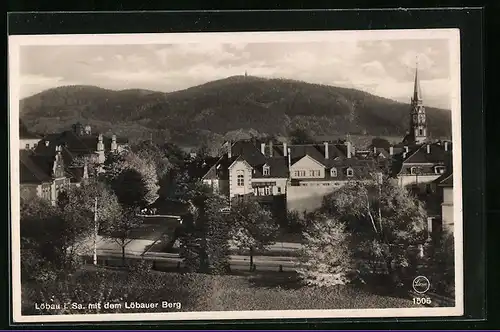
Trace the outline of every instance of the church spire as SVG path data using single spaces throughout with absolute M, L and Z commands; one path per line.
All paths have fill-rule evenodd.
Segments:
M 413 99 L 415 102 L 423 100 L 422 99 L 422 96 L 418 74 L 418 59 L 417 57 L 416 64 L 415 72 L 414 85 Z
M 422 96 L 418 74 L 418 58 L 417 60 L 415 74 L 413 94 L 411 101 L 410 124 L 410 132 L 408 138 L 409 143 L 414 144 L 420 144 L 424 143 L 427 139 L 427 132 L 426 115 L 425 108 L 422 101 Z

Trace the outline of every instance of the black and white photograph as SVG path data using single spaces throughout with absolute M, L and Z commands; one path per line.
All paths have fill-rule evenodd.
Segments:
M 460 94 L 460 42 L 458 29 L 413 30 L 122 34 L 108 35 L 22 35 L 9 37 L 9 97 L 11 193 L 12 309 L 15 322 L 155 321 L 298 318 L 433 317 L 463 315 L 463 262 Z

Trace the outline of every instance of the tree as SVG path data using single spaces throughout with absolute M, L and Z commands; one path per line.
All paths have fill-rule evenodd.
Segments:
M 344 224 L 334 219 L 322 216 L 316 219 L 310 224 L 308 229 L 304 233 L 305 242 L 300 263 L 297 271 L 302 280 L 308 285 L 321 286 L 329 286 L 341 284 L 346 284 L 349 280 L 349 275 L 354 268 L 354 265 L 351 251 L 349 247 L 349 235 Z
M 122 263 L 124 267 L 126 262 L 125 254 L 125 250 L 127 245 L 133 240 L 132 236 L 132 232 L 141 226 L 143 222 L 142 218 L 138 216 L 135 210 L 131 208 L 124 208 L 121 217 L 114 222 L 106 225 L 106 229 L 104 231 L 106 235 L 110 237 L 120 246 L 122 255 Z
M 124 199 L 128 202 L 134 202 L 135 204 L 146 205 L 152 204 L 158 197 L 158 192 L 159 188 L 157 171 L 154 163 L 150 162 L 148 158 L 142 158 L 136 154 L 130 151 L 125 151 L 120 153 L 113 153 L 109 154 L 104 166 L 104 179 L 112 186 L 119 198 L 123 198 L 132 193 L 135 189 L 139 190 L 133 199 L 131 197 Z M 122 195 L 117 189 L 122 190 L 126 189 L 123 185 L 127 183 L 123 181 L 130 181 L 135 188 L 133 189 L 129 189 L 127 195 Z M 140 194 L 141 197 L 136 197 Z
M 197 183 L 191 187 L 187 186 L 184 191 L 185 192 L 184 199 L 191 205 L 190 212 L 190 220 L 184 223 L 184 233 L 181 237 L 181 256 L 190 271 L 208 272 L 211 266 L 213 272 L 218 273 L 223 273 L 229 269 L 229 243 L 231 228 L 229 220 L 225 214 L 221 213 L 221 210 L 228 205 L 226 198 L 212 193 L 203 184 Z
M 289 136 L 291 141 L 291 144 L 309 144 L 314 142 L 314 140 L 312 137 L 311 133 L 305 129 L 301 128 L 297 128 L 289 132 Z
M 374 137 L 376 138 L 373 138 L 371 143 L 371 147 L 374 147 L 386 149 L 388 150 L 390 148 L 391 144 L 388 140 L 383 138 L 378 137 Z
M 387 178 L 379 178 L 379 181 L 363 181 L 351 182 L 338 189 L 325 197 L 321 210 L 328 216 L 345 224 L 347 229 L 351 234 L 351 244 L 357 257 L 362 260 L 383 261 L 388 274 L 399 284 L 405 281 L 410 268 L 415 268 L 414 264 L 416 255 L 411 249 L 425 241 L 426 213 L 419 201 L 406 190 Z
M 90 220 L 88 220 L 71 207 L 63 211 L 47 202 L 41 199 L 32 199 L 28 201 L 21 200 L 21 213 L 20 228 L 23 247 L 21 249 L 24 253 L 35 252 L 40 259 L 39 263 L 56 271 L 71 272 L 80 264 L 80 255 L 85 245 L 85 241 L 92 231 L 93 227 Z
M 80 187 L 73 188 L 65 193 L 67 197 L 65 204 L 61 204 L 61 208 L 78 214 L 93 224 L 94 218 L 98 221 L 98 229 L 102 229 L 106 228 L 106 225 L 113 223 L 121 217 L 122 210 L 116 195 L 110 187 L 104 183 L 94 180 L 85 181 Z M 97 201 L 97 210 L 95 209 Z
M 146 198 L 148 191 L 145 183 L 140 173 L 133 169 L 126 169 L 112 182 L 112 187 L 118 198 L 118 201 L 126 208 L 133 209 L 142 207 L 148 205 Z
M 431 281 L 432 287 L 432 291 L 436 293 L 454 298 L 455 294 L 455 274 L 454 235 L 448 231 L 444 231 L 439 238 L 437 238 L 430 242 L 427 248 L 425 258 L 425 263 L 420 274 L 428 277 Z
M 230 268 L 229 257 L 230 248 L 229 243 L 232 225 L 231 221 L 226 214 L 222 213 L 221 210 L 229 205 L 225 197 L 212 194 L 205 201 L 206 230 L 207 242 L 207 254 L 210 265 L 215 273 L 219 274 L 227 272 Z
M 157 144 L 154 143 L 149 140 L 135 144 L 131 147 L 131 151 L 141 159 L 143 160 L 147 160 L 149 164 L 154 164 L 157 174 L 157 178 L 160 179 L 168 173 L 173 166 L 168 157 L 165 150 L 160 148 Z
M 229 215 L 233 223 L 233 231 L 232 238 L 235 245 L 241 249 L 248 249 L 250 253 L 250 269 L 253 269 L 253 255 L 255 249 L 264 249 L 269 245 L 274 243 L 278 229 L 278 227 L 272 217 L 271 212 L 261 207 L 256 201 L 248 199 L 242 199 L 233 201 Z

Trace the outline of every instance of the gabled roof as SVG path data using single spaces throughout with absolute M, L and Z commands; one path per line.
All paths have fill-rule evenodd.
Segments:
M 453 187 L 453 173 L 449 174 L 445 177 L 446 178 L 440 180 L 439 183 L 440 186 L 447 187 Z
M 232 156 L 241 156 L 251 165 L 257 165 L 265 163 L 266 158 L 261 152 L 259 148 L 251 141 L 238 141 L 233 143 L 231 147 L 231 152 Z
M 305 154 L 307 155 L 304 155 L 299 158 L 292 158 L 292 161 L 291 166 L 295 165 L 297 163 L 302 160 L 306 159 L 306 158 L 311 160 L 315 162 L 317 165 L 325 167 L 327 166 L 323 163 L 319 161 L 315 158 L 309 155 L 310 154 Z
M 226 153 L 216 161 L 202 177 L 203 180 L 209 180 L 216 179 L 218 178 L 218 174 L 222 174 L 222 177 L 226 177 L 228 175 L 227 171 L 229 167 L 239 156 L 233 156 L 229 159 Z
M 438 144 L 422 144 L 416 151 L 410 152 L 407 156 L 403 161 L 403 163 L 441 163 L 446 162 L 450 159 L 451 155 L 451 151 L 446 151 L 442 145 Z M 427 147 L 430 146 L 430 153 L 427 152 Z
M 52 169 L 53 161 L 50 157 L 33 155 L 30 151 L 20 150 L 20 184 L 39 184 L 52 181 Z
M 320 163 L 322 163 L 324 159 L 324 152 L 322 152 L 318 149 L 319 145 L 307 144 L 302 145 L 290 145 L 290 154 L 291 160 L 292 165 L 307 155 Z
M 239 161 L 245 163 L 249 168 L 253 169 L 253 166 L 244 158 L 240 155 L 241 156 L 237 156 L 231 164 L 229 164 L 228 168 L 231 168 L 235 163 Z

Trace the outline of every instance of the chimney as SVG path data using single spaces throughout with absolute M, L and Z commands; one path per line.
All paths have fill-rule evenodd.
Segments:
M 346 142 L 347 150 L 347 158 L 351 158 L 352 154 L 352 146 L 350 141 L 348 141 Z
M 449 146 L 448 148 L 448 143 L 446 140 L 444 143 L 444 148 L 447 153 Z
M 265 150 L 266 144 L 265 143 L 261 143 L 261 152 L 264 156 L 265 154 Z
M 116 135 L 112 135 L 111 150 L 112 152 L 113 150 L 113 152 L 117 150 L 117 139 Z
M 325 148 L 324 155 L 325 159 L 329 159 L 329 143 L 327 142 L 322 143 L 324 144 L 324 150 Z
M 402 157 L 403 155 L 403 159 L 405 159 L 407 154 L 406 150 L 405 153 L 404 151 Z
M 391 145 L 389 148 L 389 154 L 392 156 L 394 153 L 394 149 Z
M 431 152 L 431 147 L 429 143 L 427 146 L 427 153 L 430 154 Z
M 289 154 L 287 154 L 288 150 L 287 143 L 285 142 L 283 142 L 283 154 L 285 157 Z
M 50 143 L 47 139 L 45 142 L 45 146 L 48 147 Z
M 291 150 L 289 147 L 287 150 L 288 162 L 288 167 L 290 171 L 291 163 Z
M 404 146 L 405 153 L 408 153 L 409 151 L 409 147 L 408 146 Z
M 273 142 L 271 141 L 269 141 L 269 157 L 273 157 Z
M 91 127 L 90 125 L 86 125 L 85 128 L 85 134 L 87 135 L 91 135 Z
M 103 135 L 101 134 L 99 134 L 98 138 L 97 151 L 104 151 Z
M 373 153 L 376 154 L 377 152 L 377 147 L 373 147 Z

